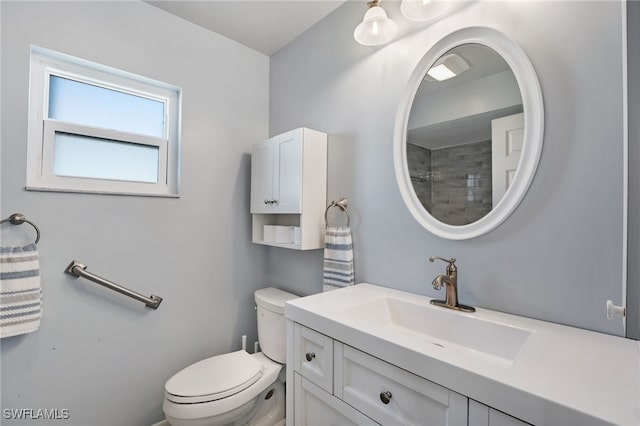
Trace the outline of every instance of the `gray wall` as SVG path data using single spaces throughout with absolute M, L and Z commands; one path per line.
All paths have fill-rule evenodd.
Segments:
M 346 4 L 271 58 L 270 134 L 276 134 L 301 125 L 329 132 L 329 161 L 328 200 L 346 196 L 350 202 L 355 251 L 356 280 L 432 296 L 442 296 L 429 285 L 434 276 L 444 271 L 443 265 L 426 262 L 429 255 L 454 256 L 458 258 L 460 301 L 469 304 L 613 334 L 623 334 L 622 321 L 605 319 L 605 300 L 622 301 L 623 194 L 622 93 L 622 2 L 557 2 L 472 2 L 453 14 L 380 48 L 361 47 L 352 38 L 353 29 L 362 18 L 365 7 L 359 1 Z M 392 156 L 393 130 L 399 99 L 412 70 L 431 45 L 450 32 L 466 26 L 490 26 L 502 31 L 521 45 L 537 71 L 545 102 L 545 124 L 544 145 L 538 171 L 526 197 L 509 219 L 491 233 L 468 241 L 448 241 L 435 236 L 420 227 L 405 207 L 396 184 Z M 274 248 L 269 250 L 269 281 L 295 287 L 305 294 L 321 291 L 322 252 L 300 253 Z M 387 11 L 402 27 L 408 23 L 399 15 L 397 2 L 384 2 Z M 596 71 L 604 64 L 610 67 L 606 77 Z
M 174 372 L 204 357 L 239 349 L 241 334 L 248 333 L 250 343 L 256 339 L 253 291 L 266 285 L 263 275 L 266 260 L 264 248 L 250 244 L 249 187 L 249 155 L 251 142 L 265 138 L 268 132 L 268 92 L 269 58 L 250 49 L 177 18 L 143 2 L 1 2 L 2 13 L 2 198 L 2 218 L 14 212 L 23 212 L 41 228 L 40 256 L 44 298 L 44 314 L 39 332 L 1 340 L 1 377 L 2 408 L 67 408 L 72 418 L 50 422 L 59 425 L 147 425 L 162 419 L 163 384 Z M 182 196 L 178 199 L 35 192 L 24 191 L 30 42 L 32 43 L 183 87 Z M 73 258 L 89 265 L 89 270 L 145 294 L 158 294 L 165 299 L 157 311 L 82 279 L 75 280 L 62 272 Z M 1 226 L 4 245 L 32 238 L 28 227 Z M 2 418 L 2 424 L 48 424 L 44 421 L 10 421 Z

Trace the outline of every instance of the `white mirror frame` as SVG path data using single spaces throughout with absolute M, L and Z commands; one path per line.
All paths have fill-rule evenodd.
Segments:
M 544 129 L 544 116 L 542 92 L 534 68 L 526 54 L 516 42 L 497 30 L 485 27 L 470 27 L 453 32 L 435 44 L 420 61 L 411 75 L 401 98 L 396 120 L 394 134 L 394 163 L 397 180 L 402 197 L 414 218 L 425 228 L 434 234 L 447 239 L 460 240 L 478 237 L 494 229 L 509 217 L 524 197 L 534 177 L 542 150 Z M 473 223 L 460 226 L 448 225 L 436 219 L 425 209 L 415 193 L 409 174 L 407 159 L 406 140 L 408 121 L 415 96 L 428 70 L 444 54 L 455 47 L 470 43 L 483 45 L 493 49 L 503 57 L 512 70 L 520 89 L 525 117 L 523 152 L 512 184 L 501 200 L 487 215 Z

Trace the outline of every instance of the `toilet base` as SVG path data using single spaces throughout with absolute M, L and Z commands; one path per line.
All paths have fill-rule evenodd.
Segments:
M 284 424 L 286 408 L 285 387 L 283 382 L 277 380 L 258 396 L 255 406 L 247 414 L 233 423 L 234 426 L 279 426 Z

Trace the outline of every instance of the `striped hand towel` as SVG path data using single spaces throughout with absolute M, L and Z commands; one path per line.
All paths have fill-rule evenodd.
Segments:
M 324 270 L 323 291 L 327 291 L 355 284 L 355 279 L 353 257 L 353 247 L 350 227 L 327 227 L 325 235 L 324 264 Z
M 34 243 L 23 247 L 0 247 L 0 338 L 18 335 L 35 331 L 39 328 L 42 309 L 42 295 L 40 281 L 38 248 Z

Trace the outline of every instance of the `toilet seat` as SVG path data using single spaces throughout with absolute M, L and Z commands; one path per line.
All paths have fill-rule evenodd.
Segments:
M 171 424 L 187 424 L 192 421 L 202 423 L 193 423 L 196 424 L 202 424 L 203 419 L 219 416 L 217 421 L 220 422 L 222 417 L 228 415 L 231 420 L 227 421 L 222 421 L 222 424 L 231 423 L 236 416 L 231 413 L 235 410 L 242 411 L 248 411 L 251 407 L 258 395 L 269 388 L 277 379 L 283 365 L 275 362 L 266 357 L 263 353 L 259 352 L 249 356 L 262 364 L 262 373 L 258 380 L 252 385 L 241 391 L 228 397 L 207 402 L 195 403 L 181 403 L 175 402 L 169 399 L 170 394 L 165 390 L 165 398 L 163 404 L 163 410 L 167 418 Z
M 165 395 L 168 400 L 180 404 L 190 404 L 214 401 L 234 395 L 246 389 L 258 381 L 263 374 L 263 363 L 241 349 L 240 351 L 220 355 L 203 360 L 183 369 L 168 380 L 165 385 Z

